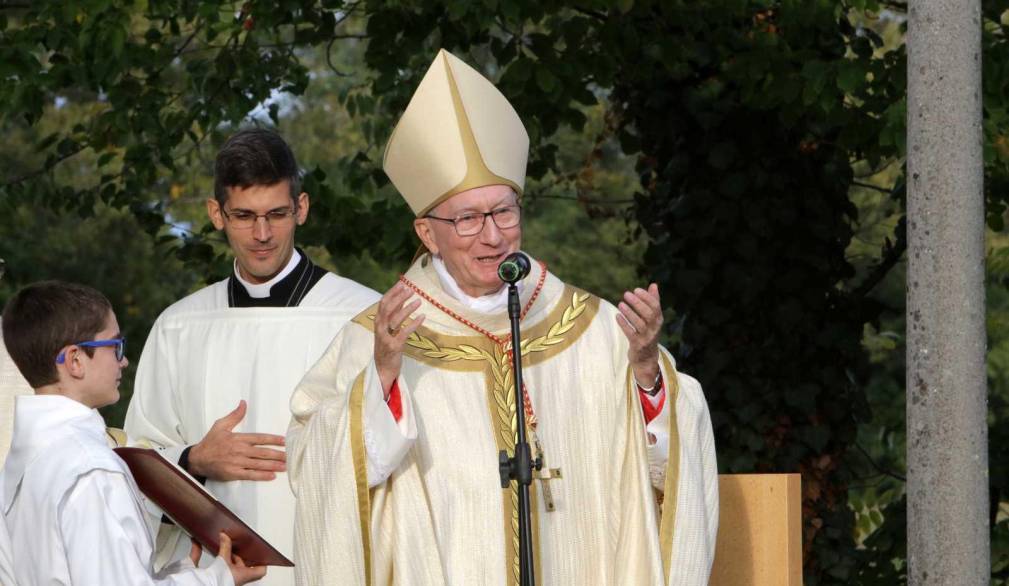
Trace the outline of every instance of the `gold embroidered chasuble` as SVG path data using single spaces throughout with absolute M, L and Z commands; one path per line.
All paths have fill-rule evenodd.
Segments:
M 417 312 L 426 315 L 426 321 L 408 341 L 399 382 L 406 408 L 415 419 L 419 437 L 385 482 L 369 490 L 366 469 L 368 444 L 375 441 L 364 424 L 364 393 L 381 391 L 372 358 L 374 306 L 361 314 L 337 336 L 330 348 L 300 384 L 291 401 L 294 418 L 288 437 L 288 467 L 298 500 L 295 545 L 298 584 L 518 585 L 517 493 L 514 486 L 502 490 L 498 474 L 498 450 L 513 451 L 516 414 L 522 403 L 514 388 L 508 350 L 425 301 Z M 546 511 L 539 480 L 531 488 L 535 563 L 539 583 L 593 585 L 704 584 L 709 573 L 717 522 L 717 485 L 710 420 L 697 382 L 676 372 L 670 357 L 663 351 L 662 367 L 668 391 L 669 452 L 658 459 L 665 465 L 664 507 L 659 509 L 649 476 L 649 456 L 644 423 L 626 357 L 627 341 L 615 322 L 616 308 L 547 274 L 541 291 L 523 320 L 523 371 L 546 467 L 562 469 L 564 478 L 548 480 L 556 510 Z M 476 315 L 443 292 L 433 268 L 424 256 L 407 273 L 406 278 L 445 307 L 505 340 L 508 336 L 508 315 Z M 541 274 L 537 265 L 524 284 L 522 305 L 527 303 Z

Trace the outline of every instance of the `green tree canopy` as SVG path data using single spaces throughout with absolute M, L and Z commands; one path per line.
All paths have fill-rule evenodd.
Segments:
M 0 210 L 10 219 L 35 209 L 54 227 L 65 214 L 123 219 L 108 210 L 128 210 L 133 222 L 201 279 L 227 270 L 222 245 L 199 218 L 210 161 L 222 138 L 257 112 L 259 123 L 279 124 L 307 163 L 306 188 L 313 196 L 313 220 L 299 235 L 353 275 L 386 282 L 411 257 L 415 245 L 406 227 L 411 217 L 380 171 L 381 150 L 394 122 L 439 47 L 454 51 L 494 80 L 524 119 L 532 141 L 526 206 L 544 222 L 528 231 L 532 241 L 560 240 L 555 226 L 579 227 L 568 249 L 549 250 L 567 278 L 586 278 L 605 295 L 627 286 L 584 264 L 584 236 L 596 229 L 611 255 L 658 282 L 670 314 L 668 337 L 683 369 L 697 376 L 707 387 L 722 471 L 802 471 L 807 584 L 901 581 L 900 498 L 885 510 L 850 503 L 851 489 L 889 446 L 878 437 L 864 450 L 872 412 L 893 423 L 899 341 L 888 346 L 885 334 L 901 324 L 903 301 L 892 281 L 905 249 L 903 214 L 905 98 L 904 3 L 868 0 L 540 1 L 301 0 L 214 2 L 207 0 L 86 1 L 5 3 L 0 10 L 0 126 L 30 150 L 1 148 Z M 989 226 L 1000 231 L 1009 191 L 1009 49 L 1004 6 L 983 1 L 985 176 Z M 856 552 L 856 515 L 869 510 L 871 535 Z M 1006 493 L 1005 474 L 993 474 L 993 500 Z M 3 255 L 14 258 L 5 232 L 18 225 L 4 221 Z M 195 284 L 182 278 L 169 297 Z M 560 207 L 556 198 L 575 200 L 579 207 Z M 620 201 L 630 201 L 624 227 Z

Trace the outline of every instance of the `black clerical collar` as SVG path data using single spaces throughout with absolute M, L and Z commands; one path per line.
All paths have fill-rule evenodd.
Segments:
M 319 280 L 326 274 L 326 270 L 314 265 L 303 250 L 298 249 L 301 259 L 294 269 L 270 288 L 270 293 L 267 297 L 257 298 L 251 297 L 243 284 L 233 274 L 228 280 L 228 295 L 229 307 L 237 308 L 246 307 L 294 307 L 300 305 L 304 298 Z

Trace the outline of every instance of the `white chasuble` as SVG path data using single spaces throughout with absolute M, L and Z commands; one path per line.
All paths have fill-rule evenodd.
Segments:
M 419 310 L 427 320 L 408 341 L 398 382 L 417 425 L 417 438 L 385 482 L 368 488 L 368 444 L 374 438 L 363 412 L 371 394 L 382 393 L 373 360 L 372 306 L 342 331 L 296 390 L 291 404 L 294 416 L 288 440 L 290 478 L 298 498 L 295 545 L 298 584 L 417 585 L 518 585 L 517 493 L 514 486 L 502 490 L 498 470 L 498 451 L 513 452 L 515 414 L 522 400 L 515 395 L 507 349 L 436 307 L 432 301 L 500 338 L 508 338 L 508 315 L 475 314 L 443 292 L 429 258 L 424 256 L 404 276 L 427 296 Z M 628 342 L 616 322 L 617 310 L 608 303 L 561 282 L 535 265 L 523 288 L 522 306 L 536 296 L 522 322 L 523 371 L 546 467 L 561 469 L 561 479 L 533 481 L 531 492 L 535 564 L 540 584 L 613 585 L 706 584 L 714 551 L 718 509 L 716 468 L 711 424 L 701 388 L 695 380 L 676 372 L 671 357 L 663 350 L 661 365 L 672 410 L 666 420 L 670 430 L 662 508 L 649 477 L 647 433 L 627 357 Z M 556 510 L 546 511 L 541 483 L 548 482 Z
M 155 323 L 143 351 L 125 427 L 132 443 L 162 448 L 166 458 L 176 462 L 184 448 L 200 441 L 216 421 L 230 412 L 244 399 L 247 403 L 246 417 L 233 431 L 285 435 L 290 419 L 289 402 L 293 389 L 349 319 L 379 298 L 377 293 L 350 280 L 327 274 L 315 285 L 298 307 L 228 308 L 226 279 L 202 290 L 169 307 Z M 294 499 L 286 473 L 278 473 L 274 481 L 206 481 L 206 488 L 290 559 L 293 555 Z M 179 529 L 163 524 L 159 536 L 162 562 L 177 559 L 189 552 L 189 541 Z M 293 584 L 293 573 L 289 568 L 271 567 L 261 585 Z

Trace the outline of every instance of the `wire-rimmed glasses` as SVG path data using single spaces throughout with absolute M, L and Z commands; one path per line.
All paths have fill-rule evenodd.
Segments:
M 487 212 L 464 212 L 452 218 L 442 218 L 428 214 L 423 217 L 453 224 L 458 236 L 472 236 L 482 232 L 487 217 L 491 218 L 495 225 L 501 230 L 512 228 L 520 224 L 521 206 L 516 204 L 498 208 Z

